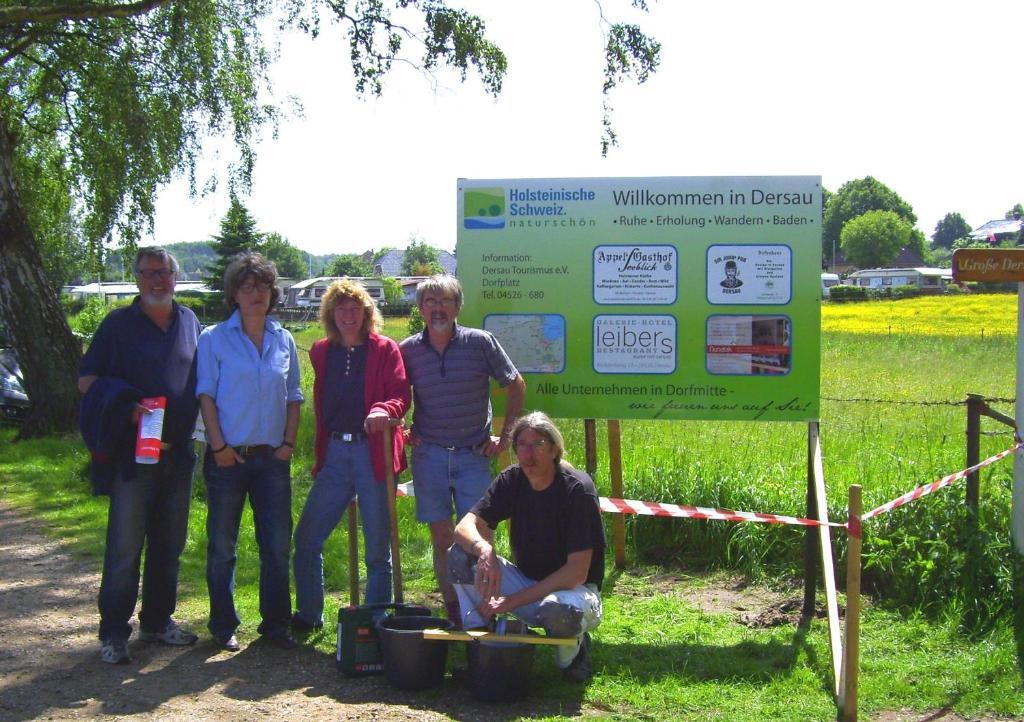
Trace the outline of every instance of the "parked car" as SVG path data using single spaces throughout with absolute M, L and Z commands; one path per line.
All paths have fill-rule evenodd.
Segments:
M 23 381 L 15 352 L 9 348 L 0 348 L 0 418 L 18 421 L 23 420 L 27 414 L 30 402 L 23 386 Z
M 823 298 L 830 298 L 830 289 L 835 286 L 840 284 L 840 279 L 838 275 L 833 273 L 821 272 L 821 290 Z

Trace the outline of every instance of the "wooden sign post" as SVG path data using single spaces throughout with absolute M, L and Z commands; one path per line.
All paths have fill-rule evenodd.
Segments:
M 1024 249 L 984 248 L 956 249 L 953 256 L 953 277 L 957 282 L 968 281 L 1017 282 L 1018 286 L 1017 369 L 1016 376 L 1016 395 L 1015 416 L 1018 429 L 1024 428 L 1024 343 L 1024 255 Z M 1014 481 L 1012 500 L 1011 533 L 1017 553 L 1024 556 L 1024 450 L 1018 450 L 1014 456 Z

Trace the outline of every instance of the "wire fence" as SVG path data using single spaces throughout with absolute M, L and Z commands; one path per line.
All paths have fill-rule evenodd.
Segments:
M 856 397 L 846 398 L 822 396 L 823 401 L 858 403 L 866 403 L 919 406 L 964 406 L 968 403 L 966 399 L 952 400 L 902 400 Z M 976 397 L 986 403 L 994 403 L 1015 404 L 1016 398 L 994 397 Z

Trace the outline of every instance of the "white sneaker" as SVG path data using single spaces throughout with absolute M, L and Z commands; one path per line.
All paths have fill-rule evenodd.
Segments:
M 109 639 L 102 642 L 101 651 L 101 659 L 104 663 L 113 664 L 127 664 L 131 659 L 128 648 L 127 640 L 121 640 Z
M 198 639 L 198 635 L 181 627 L 178 623 L 172 620 L 164 630 L 157 632 L 148 632 L 140 630 L 139 637 L 140 641 L 152 642 L 157 641 L 174 646 L 187 646 L 195 643 Z

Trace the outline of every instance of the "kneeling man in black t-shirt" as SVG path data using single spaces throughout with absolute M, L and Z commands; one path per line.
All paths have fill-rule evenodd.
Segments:
M 458 594 L 464 627 L 484 626 L 495 614 L 510 613 L 554 636 L 577 636 L 577 645 L 557 647 L 556 662 L 568 679 L 584 682 L 592 673 L 589 630 L 598 627 L 602 614 L 600 590 L 604 574 L 605 539 L 596 490 L 592 478 L 563 461 L 564 443 L 560 432 L 544 413 L 535 412 L 519 418 L 510 436 L 519 463 L 502 471 L 480 500 L 455 528 L 455 543 L 449 551 L 449 574 Z M 502 520 L 510 520 L 511 547 L 516 564 L 498 556 L 484 536 L 485 529 L 494 529 Z

